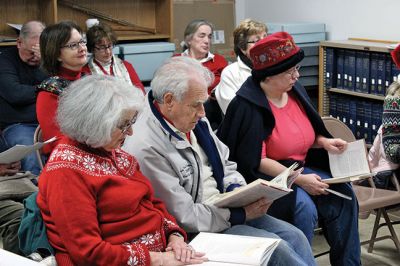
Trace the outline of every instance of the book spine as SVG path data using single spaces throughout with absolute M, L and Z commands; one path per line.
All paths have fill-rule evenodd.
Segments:
M 377 78 L 378 64 L 378 54 L 376 53 L 371 53 L 370 64 L 370 93 L 373 94 L 377 94 Z
M 384 95 L 386 95 L 387 89 L 391 83 L 392 81 L 392 64 L 391 55 L 389 54 L 385 54 L 385 90 Z
M 344 69 L 344 49 L 338 49 L 337 52 L 337 62 L 336 67 L 337 71 L 336 80 L 337 88 L 343 89 Z
M 356 62 L 355 67 L 356 71 L 355 78 L 355 91 L 359 92 L 363 92 L 362 87 L 363 67 L 363 61 L 364 53 L 359 51 L 357 51 L 356 54 Z
M 370 93 L 370 56 L 368 52 L 362 52 L 363 57 L 362 60 L 362 89 L 361 89 L 363 93 Z
M 349 122 L 349 126 L 355 137 L 356 135 L 356 126 L 357 120 L 356 111 L 356 101 L 352 99 L 349 102 L 349 107 L 350 117 Z
M 326 54 L 326 61 L 325 68 L 326 66 L 325 79 L 325 87 L 328 89 L 333 87 L 334 86 L 333 82 L 334 78 L 334 66 L 335 62 L 334 49 L 332 48 L 326 48 L 325 52 Z
M 381 95 L 385 95 L 385 75 L 386 71 L 385 60 L 385 54 L 382 53 L 378 53 L 377 56 L 377 89 L 376 94 Z
M 355 83 L 356 59 L 356 52 L 353 50 L 348 50 L 346 54 L 347 54 L 348 62 L 347 69 L 347 90 L 352 91 L 356 90 L 355 89 Z

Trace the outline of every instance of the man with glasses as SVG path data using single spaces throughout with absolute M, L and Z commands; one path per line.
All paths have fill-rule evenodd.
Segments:
M 29 21 L 22 26 L 17 42 L 17 46 L 9 49 L 0 54 L 0 130 L 9 147 L 19 144 L 25 145 L 29 145 L 33 143 L 33 135 L 38 124 L 36 113 L 36 97 L 35 86 L 41 83 L 47 77 L 39 68 L 41 57 L 39 46 L 39 36 L 45 27 L 44 24 L 38 21 Z M 34 152 L 22 160 L 22 170 L 28 170 L 35 174 L 39 174 L 40 169 Z
M 183 56 L 170 58 L 156 72 L 151 84 L 152 90 L 147 94 L 146 105 L 143 111 L 133 126 L 133 135 L 126 138 L 123 148 L 136 157 L 143 173 L 151 180 L 156 196 L 164 201 L 168 209 L 174 216 L 179 224 L 189 233 L 210 232 L 277 238 L 282 240 L 270 259 L 269 265 L 316 265 L 305 236 L 293 226 L 265 214 L 271 203 L 262 198 L 255 202 L 241 208 L 218 208 L 211 203 L 213 198 L 219 197 L 222 193 L 227 192 L 246 184 L 242 175 L 236 171 L 236 164 L 228 159 L 229 150 L 214 134 L 205 115 L 204 103 L 208 100 L 207 89 L 213 80 L 213 74 L 198 61 L 189 57 Z

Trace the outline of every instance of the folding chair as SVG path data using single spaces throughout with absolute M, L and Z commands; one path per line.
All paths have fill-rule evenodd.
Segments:
M 42 132 L 39 124 L 36 129 L 34 134 L 33 141 L 34 144 L 38 142 L 42 142 Z M 43 170 L 45 163 L 42 157 L 41 149 L 37 150 L 36 149 L 36 154 L 39 165 L 42 170 Z
M 394 243 L 398 252 L 400 253 L 400 245 L 399 240 L 393 226 L 396 222 L 391 221 L 387 212 L 387 207 L 395 205 L 400 203 L 400 194 L 399 185 L 395 174 L 391 176 L 391 178 L 397 189 L 397 191 L 376 188 L 371 176 L 368 180 L 371 187 L 366 187 L 353 184 L 353 188 L 359 204 L 359 210 L 360 214 L 365 212 L 375 211 L 376 216 L 372 233 L 369 240 L 361 242 L 361 245 L 369 244 L 368 253 L 371 253 L 375 242 L 390 238 Z M 341 138 L 349 142 L 355 140 L 354 135 L 347 125 L 335 118 L 329 117 L 322 117 L 323 121 L 326 127 L 333 137 Z M 380 237 L 376 237 L 379 229 L 384 226 L 387 226 L 391 234 Z M 385 221 L 385 222 L 380 225 L 380 219 L 382 215 Z M 367 218 L 361 216 L 359 218 Z

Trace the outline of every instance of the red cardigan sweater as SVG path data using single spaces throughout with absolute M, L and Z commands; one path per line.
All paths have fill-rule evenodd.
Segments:
M 72 265 L 150 265 L 149 251 L 165 251 L 169 235 L 173 232 L 178 232 L 186 236 L 184 231 L 177 225 L 175 219 L 167 212 L 163 203 L 159 200 L 154 198 L 154 191 L 148 179 L 141 174 L 136 159 L 127 153 L 119 149 L 109 152 L 102 150 L 90 148 L 64 137 L 53 151 L 40 177 L 37 203 L 41 211 L 50 243 L 56 249 L 56 259 L 59 266 Z
M 222 71 L 228 64 L 228 63 L 224 57 L 218 54 L 214 54 L 214 58 L 213 59 L 206 62 L 202 63 L 203 66 L 207 68 L 213 73 L 215 77 L 214 81 L 208 89 L 208 94 L 210 95 L 213 89 L 219 84 L 221 76 Z M 182 56 L 182 54 L 177 54 L 173 56 Z
M 36 108 L 37 118 L 40 126 L 42 130 L 42 136 L 43 140 L 47 140 L 55 136 L 59 138 L 62 136 L 58 125 L 55 120 L 58 103 L 58 95 L 47 91 L 40 91 L 37 97 Z M 61 68 L 58 76 L 70 81 L 78 80 L 81 76 L 81 72 L 73 71 L 65 68 Z M 57 145 L 58 141 L 57 139 L 56 141 L 46 145 L 42 149 L 43 153 L 50 154 L 51 150 Z

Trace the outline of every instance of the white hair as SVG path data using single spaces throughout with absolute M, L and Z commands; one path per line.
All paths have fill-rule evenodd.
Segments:
M 111 76 L 103 75 L 90 75 L 71 83 L 67 89 L 60 95 L 57 113 L 57 119 L 61 132 L 74 140 L 95 148 L 102 147 L 111 141 L 111 135 L 122 118 L 124 113 L 130 110 L 141 111 L 144 103 L 144 97 L 139 89 L 121 80 Z
M 163 96 L 167 93 L 170 92 L 176 97 L 178 101 L 181 101 L 185 92 L 189 89 L 189 81 L 198 78 L 204 81 L 208 87 L 211 85 L 214 79 L 214 75 L 198 61 L 186 56 L 177 56 L 166 60 L 162 66 L 155 72 L 153 80 L 151 82 L 151 86 L 155 100 L 162 104 L 163 100 Z

